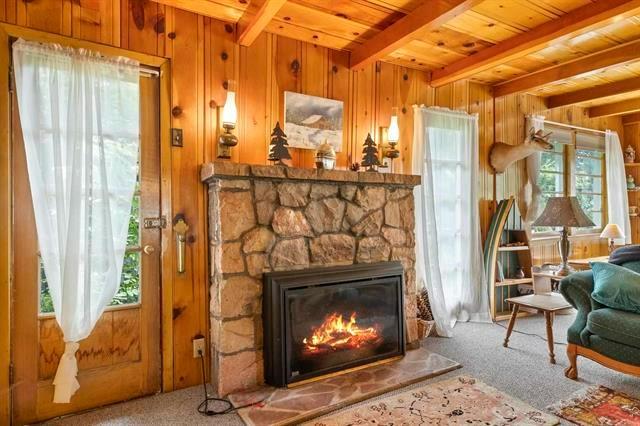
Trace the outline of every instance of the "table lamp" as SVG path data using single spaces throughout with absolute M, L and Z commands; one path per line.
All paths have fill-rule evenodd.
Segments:
M 609 253 L 613 252 L 614 247 L 614 243 L 616 239 L 624 239 L 625 236 L 620 228 L 617 224 L 613 223 L 608 223 L 600 235 L 600 238 L 609 238 Z
M 551 197 L 548 200 L 544 210 L 540 216 L 534 221 L 533 226 L 562 227 L 561 239 L 559 242 L 559 249 L 561 260 L 561 264 L 555 274 L 561 276 L 566 276 L 570 274 L 572 270 L 568 263 L 568 259 L 570 251 L 570 243 L 568 237 L 568 228 L 573 227 L 593 227 L 595 225 L 582 209 L 577 198 L 578 197 Z

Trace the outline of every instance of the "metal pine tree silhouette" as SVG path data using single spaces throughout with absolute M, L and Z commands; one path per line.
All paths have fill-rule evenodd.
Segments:
M 365 141 L 364 146 L 362 153 L 364 154 L 362 160 L 361 165 L 367 167 L 367 171 L 375 171 L 374 166 L 381 166 L 378 157 L 378 151 L 377 147 L 371 136 L 369 132 Z
M 280 165 L 286 165 L 281 161 L 284 159 L 292 159 L 287 148 L 288 144 L 286 135 L 281 128 L 279 122 L 277 122 L 276 125 L 271 134 L 270 151 L 268 160 Z

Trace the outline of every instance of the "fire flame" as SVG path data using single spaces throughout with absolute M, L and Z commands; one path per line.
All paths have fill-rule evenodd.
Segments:
M 326 317 L 322 325 L 314 329 L 312 335 L 308 338 L 302 339 L 305 346 L 305 352 L 312 353 L 335 351 L 360 348 L 367 345 L 376 345 L 382 341 L 377 326 L 365 328 L 360 328 L 356 323 L 356 312 L 352 313 L 348 321 L 344 320 L 343 315 L 334 312 Z

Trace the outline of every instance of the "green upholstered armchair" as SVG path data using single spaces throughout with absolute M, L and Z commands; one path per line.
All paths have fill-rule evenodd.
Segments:
M 576 319 L 568 331 L 568 343 L 567 354 L 571 365 L 566 369 L 565 374 L 569 379 L 577 379 L 578 375 L 577 362 L 577 356 L 583 356 L 614 370 L 640 377 L 640 314 L 633 313 L 609 308 L 598 303 L 591 297 L 594 287 L 592 271 L 581 271 L 573 274 L 563 279 L 560 284 L 560 292 L 572 306 L 578 310 Z M 640 262 L 630 262 L 622 265 L 640 273 Z

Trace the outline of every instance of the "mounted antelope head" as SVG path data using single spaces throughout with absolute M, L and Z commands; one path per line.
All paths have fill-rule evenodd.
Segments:
M 489 158 L 491 166 L 493 167 L 496 174 L 504 173 L 508 166 L 519 160 L 523 159 L 536 152 L 550 151 L 553 150 L 553 145 L 549 142 L 549 138 L 552 132 L 544 135 L 542 130 L 535 131 L 534 128 L 531 128 L 527 137 L 522 144 L 516 145 L 511 145 L 500 142 L 496 142 L 492 147 Z

